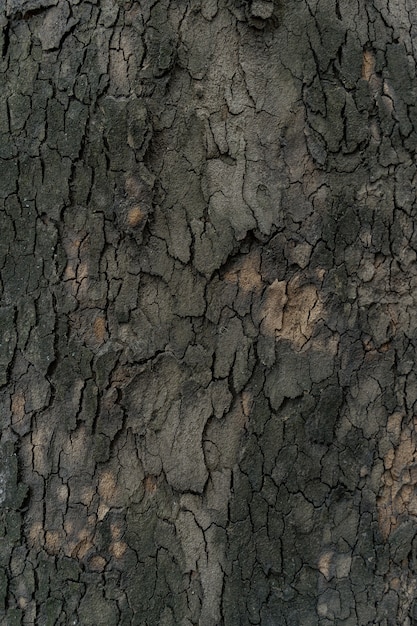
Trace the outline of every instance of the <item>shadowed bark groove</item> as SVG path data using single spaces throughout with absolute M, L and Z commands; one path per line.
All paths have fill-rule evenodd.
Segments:
M 0 94 L 0 297 L 0 535 L 0 617 L 4 624 L 179 626 L 412 625 L 417 621 L 417 487 L 416 266 L 417 10 L 413 1 L 369 0 L 177 0 L 144 1 L 6 0 L 1 7 L 0 40 L 3 87 Z

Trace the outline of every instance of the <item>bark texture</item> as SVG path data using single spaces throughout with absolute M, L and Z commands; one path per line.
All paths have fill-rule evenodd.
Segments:
M 0 346 L 0 616 L 4 625 L 181 626 L 411 625 L 417 623 L 417 376 L 416 155 L 417 139 L 417 12 L 415 0 L 140 0 L 3 0 L 0 5 L 2 87 L 0 91 L 0 265 L 1 269 Z

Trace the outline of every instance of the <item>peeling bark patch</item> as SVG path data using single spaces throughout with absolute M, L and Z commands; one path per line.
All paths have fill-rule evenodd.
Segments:
M 257 292 L 262 289 L 262 278 L 259 265 L 260 263 L 260 254 L 255 250 L 243 257 L 243 259 L 232 268 L 224 273 L 223 279 L 233 284 L 237 284 L 244 293 Z
M 315 327 L 315 323 L 319 320 L 322 314 L 322 307 L 319 300 L 317 289 L 313 285 L 298 286 L 296 282 L 288 285 L 288 300 L 283 313 L 283 319 L 281 332 L 279 334 L 283 337 L 291 340 L 297 348 L 301 348 L 304 343 L 312 336 Z
M 314 285 L 302 285 L 302 278 L 296 276 L 290 283 L 275 280 L 265 291 L 262 309 L 262 330 L 266 335 L 275 336 L 277 340 L 286 339 L 291 341 L 295 349 L 300 350 L 303 346 L 313 335 L 316 324 L 324 316 L 317 289 Z
M 375 72 L 375 66 L 376 62 L 375 55 L 373 51 L 366 48 L 363 53 L 362 72 L 362 78 L 369 82 L 374 74 Z
M 417 449 L 415 441 L 415 422 L 401 429 L 404 416 L 400 414 L 395 414 L 390 417 L 388 425 L 390 431 L 396 434 L 397 445 L 390 448 L 384 458 L 384 466 L 385 470 L 382 476 L 382 490 L 378 500 L 379 524 L 383 535 L 386 540 L 406 517 L 417 518 L 417 501 L 416 496 L 417 474 Z
M 101 317 L 97 317 L 94 322 L 94 335 L 98 342 L 101 343 L 103 342 L 105 337 L 106 331 L 106 322 L 105 318 Z

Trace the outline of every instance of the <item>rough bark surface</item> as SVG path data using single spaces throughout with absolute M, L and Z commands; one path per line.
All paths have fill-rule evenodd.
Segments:
M 416 270 L 417 14 L 415 0 L 294 0 L 288 1 L 188 0 L 2 0 L 0 14 L 2 86 L 0 93 L 0 265 L 1 269 L 0 346 L 0 616 L 3 624 L 181 626 L 409 625 L 417 623 L 417 375 L 415 369 L 417 331 Z

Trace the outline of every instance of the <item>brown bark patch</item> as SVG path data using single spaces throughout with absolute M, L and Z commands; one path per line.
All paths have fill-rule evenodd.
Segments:
M 281 331 L 283 324 L 283 316 L 284 308 L 288 300 L 286 293 L 287 283 L 284 281 L 275 280 L 267 289 L 265 293 L 264 302 L 262 312 L 263 318 L 261 328 L 262 333 L 273 337 L 277 331 Z
M 63 544 L 65 540 L 65 535 L 64 530 L 56 531 L 58 530 L 50 530 L 45 532 L 45 548 L 48 553 L 52 555 L 56 555 L 59 553 L 60 549 Z
M 400 432 L 402 418 L 401 414 L 395 414 L 389 418 L 387 428 L 388 432 L 393 438 L 397 435 L 399 440 L 398 444 L 389 449 L 384 458 L 384 464 L 385 470 L 382 476 L 382 490 L 377 502 L 379 526 L 385 540 L 397 528 L 402 519 L 410 516 L 417 517 L 417 455 L 416 434 L 417 418 L 414 418 L 413 422 L 405 427 Z
M 103 343 L 104 340 L 106 335 L 106 322 L 105 318 L 100 316 L 96 318 L 94 322 L 94 326 L 93 330 L 95 338 L 99 343 Z
M 115 541 L 110 544 L 109 552 L 117 559 L 121 559 L 126 551 L 127 547 L 127 543 L 120 541 Z
M 12 395 L 11 407 L 13 416 L 13 424 L 22 420 L 25 414 L 25 399 L 24 395 L 22 391 L 18 391 Z
M 114 477 L 112 473 L 108 471 L 103 472 L 99 480 L 99 484 L 98 489 L 100 497 L 104 499 L 108 503 L 111 501 L 115 494 L 116 488 L 116 482 Z
M 64 528 L 67 536 L 66 541 L 62 543 L 62 547 L 66 555 L 82 560 L 93 547 L 93 540 L 96 524 L 96 515 L 89 516 L 86 520 L 81 517 L 77 516 L 77 512 L 73 511 L 71 517 L 64 522 Z
M 88 538 L 82 539 L 82 541 L 75 545 L 74 549 L 67 555 L 77 559 L 82 560 L 93 547 L 93 542 Z
M 279 333 L 280 337 L 290 340 L 297 349 L 301 349 L 304 344 L 311 338 L 317 321 L 322 317 L 323 308 L 320 301 L 316 287 L 310 284 L 302 286 L 298 284 L 298 280 L 290 281 L 287 288 L 288 302 L 284 308 L 282 329 Z
M 25 610 L 28 604 L 28 599 L 22 596 L 21 595 L 18 599 L 18 605 L 20 609 Z
M 253 251 L 241 258 L 239 261 L 234 267 L 225 273 L 224 278 L 226 281 L 238 285 L 241 290 L 245 293 L 249 293 L 255 291 L 260 291 L 262 288 L 262 279 L 260 271 L 260 256 L 258 251 Z
M 151 495 L 155 493 L 157 489 L 157 479 L 156 477 L 151 475 L 147 475 L 143 480 L 143 485 L 146 493 L 151 494 Z
M 318 568 L 321 574 L 328 580 L 332 577 L 332 564 L 334 553 L 335 552 L 327 550 L 321 554 L 318 563 Z
M 28 542 L 30 546 L 34 546 L 38 549 L 44 542 L 44 529 L 42 523 L 39 521 L 30 524 L 28 528 Z
M 90 559 L 89 564 L 89 566 L 90 570 L 98 572 L 102 572 L 106 566 L 106 562 L 105 558 L 99 555 L 95 555 Z
M 266 290 L 264 295 L 261 313 L 261 332 L 268 336 L 273 336 L 277 339 L 287 339 L 292 343 L 295 349 L 300 350 L 303 346 L 312 336 L 317 323 L 323 316 L 323 306 L 316 287 L 312 284 L 302 284 L 302 275 L 297 275 L 288 282 L 275 280 Z
M 362 78 L 368 82 L 375 73 L 375 66 L 376 60 L 373 51 L 367 49 L 363 51 L 362 72 Z
M 123 529 L 121 525 L 119 524 L 112 523 L 111 526 L 111 531 L 112 539 L 114 540 L 120 540 L 123 534 Z
M 244 417 L 249 418 L 253 402 L 253 396 L 251 392 L 247 391 L 243 391 L 241 395 L 241 401 Z
M 98 507 L 97 515 L 97 519 L 98 521 L 102 521 L 110 510 L 110 507 L 107 505 L 103 503 L 100 503 Z
M 145 216 L 144 212 L 139 205 L 138 205 L 131 207 L 127 215 L 127 220 L 129 227 L 134 228 L 140 225 L 142 222 Z

